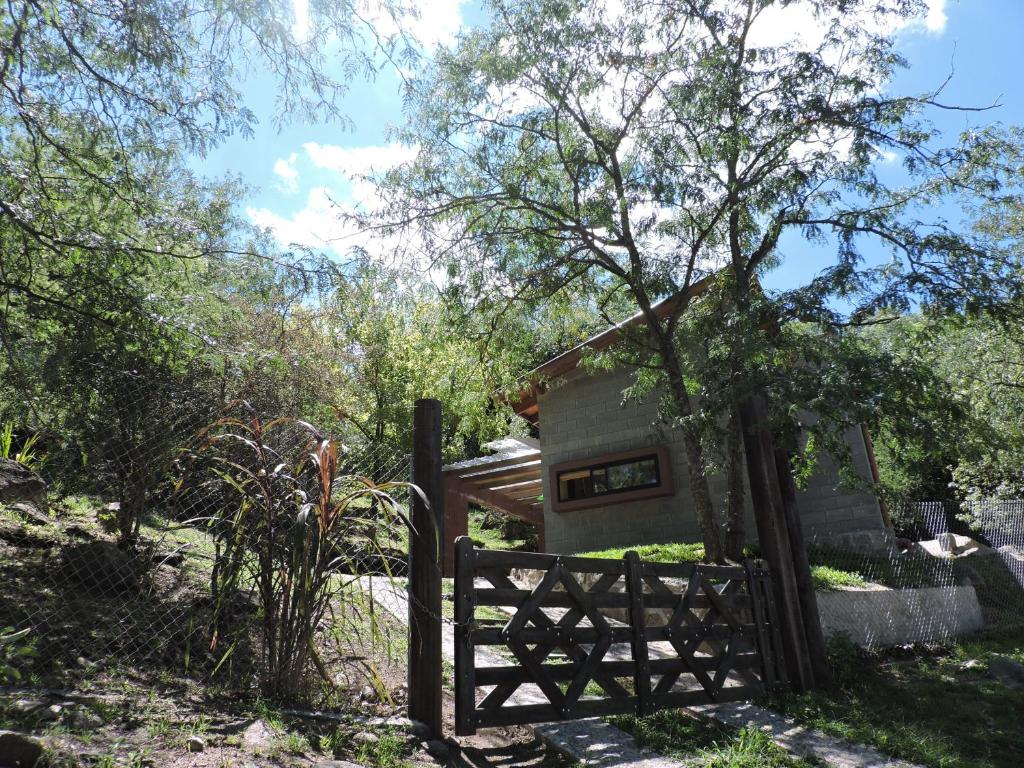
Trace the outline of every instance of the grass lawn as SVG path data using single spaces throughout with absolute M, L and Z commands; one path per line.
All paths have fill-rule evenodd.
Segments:
M 1011 689 L 989 675 L 989 664 L 1000 655 L 1024 663 L 1024 629 L 961 639 L 945 649 L 917 652 L 895 650 L 880 654 L 866 654 L 851 648 L 833 648 L 832 661 L 839 682 L 836 692 L 784 696 L 770 702 L 771 706 L 803 723 L 854 742 L 870 744 L 895 757 L 935 768 L 1019 768 L 1024 765 L 1024 689 Z
M 471 509 L 468 520 L 468 533 L 477 546 L 495 550 L 504 550 L 521 551 L 527 548 L 527 538 L 507 538 L 502 535 L 500 527 L 488 528 L 481 527 L 487 515 L 477 509 Z
M 693 768 L 809 768 L 812 764 L 804 760 L 792 757 L 775 745 L 767 735 L 756 729 L 748 728 L 737 730 L 727 726 L 694 717 L 681 710 L 665 710 L 644 718 L 621 716 L 608 719 L 615 725 L 631 733 L 640 745 L 676 759 Z
M 676 543 L 649 544 L 601 550 L 580 554 L 586 557 L 621 559 L 627 550 L 635 550 L 641 559 L 656 562 L 702 562 L 704 555 L 703 545 L 696 543 Z M 812 557 L 812 577 L 817 590 L 834 590 L 845 587 L 861 587 L 867 583 L 863 575 L 853 568 L 845 569 L 832 566 L 825 557 L 819 562 Z M 755 551 L 748 547 L 747 554 L 756 555 Z

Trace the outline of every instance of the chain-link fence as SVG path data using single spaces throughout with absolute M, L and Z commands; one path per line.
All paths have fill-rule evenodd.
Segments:
M 6 429 L 0 479 L 0 634 L 18 636 L 17 679 L 35 686 L 64 688 L 130 673 L 194 677 L 291 694 L 312 673 L 330 676 L 330 655 L 346 654 L 336 641 L 359 619 L 348 611 L 359 595 L 355 579 L 364 574 L 401 574 L 406 561 L 407 535 L 403 519 L 408 498 L 410 454 L 392 442 L 323 431 L 310 423 L 232 398 L 240 382 L 182 368 L 177 373 L 94 368 L 61 393 L 59 380 L 33 433 Z
M 867 548 L 840 547 L 824 536 L 807 542 L 825 635 L 846 635 L 860 645 L 871 648 L 920 642 L 941 642 L 951 637 L 983 629 L 1014 629 L 1024 627 L 1024 501 L 974 501 L 961 504 L 942 502 L 920 502 L 894 506 L 888 510 L 896 525 L 896 537 Z

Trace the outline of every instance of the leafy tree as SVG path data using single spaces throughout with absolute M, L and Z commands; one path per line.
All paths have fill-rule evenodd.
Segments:
M 663 415 L 684 437 L 695 510 L 710 559 L 726 556 L 706 476 L 716 459 L 705 450 L 711 434 L 742 419 L 747 436 L 774 428 L 794 448 L 797 434 L 812 426 L 823 435 L 840 435 L 888 385 L 871 376 L 861 357 L 843 359 L 853 344 L 843 340 L 850 328 L 886 311 L 924 304 L 934 313 L 1001 305 L 1019 293 L 1016 262 L 929 212 L 934 202 L 951 195 L 993 196 L 1004 184 L 988 162 L 1002 151 L 991 132 L 968 133 L 950 148 L 940 147 L 926 110 L 940 108 L 939 93 L 889 96 L 885 88 L 903 61 L 893 48 L 892 30 L 923 10 L 920 2 L 810 0 L 803 2 L 680 0 L 658 3 L 625 2 L 619 7 L 549 0 L 514 3 L 490 2 L 492 25 L 464 37 L 417 86 L 411 122 L 402 138 L 421 148 L 416 160 L 390 175 L 393 203 L 388 224 L 417 224 L 425 244 L 447 262 L 454 282 L 468 293 L 488 292 L 495 307 L 513 301 L 539 301 L 571 284 L 626 296 L 645 321 L 642 331 L 630 334 L 627 356 L 637 374 L 635 393 L 662 390 Z M 793 291 L 770 293 L 758 288 L 764 274 L 803 253 L 787 235 L 836 252 L 831 265 Z M 817 22 L 818 34 L 780 42 L 763 34 L 771 15 L 801 9 Z M 889 183 L 875 171 L 882 153 L 892 152 L 905 163 L 899 185 Z M 855 368 L 863 388 L 849 401 L 850 389 L 808 386 L 815 376 L 832 386 Z M 715 333 L 709 350 L 694 350 L 687 330 L 702 322 Z M 699 285 L 715 310 L 691 316 Z M 741 491 L 735 450 L 729 453 L 730 488 Z M 730 554 L 736 555 L 738 515 L 728 515 Z M 795 368 L 809 373 L 802 389 L 784 384 Z M 810 325 L 814 333 L 787 330 L 793 319 Z M 751 476 L 756 485 L 773 472 L 764 466 Z M 787 351 L 795 347 L 807 362 L 803 370 Z M 752 407 L 771 394 L 771 411 Z M 810 410 L 819 417 L 813 426 L 800 415 Z

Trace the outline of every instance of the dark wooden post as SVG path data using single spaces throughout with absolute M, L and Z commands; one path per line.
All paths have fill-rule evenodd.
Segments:
M 629 597 L 629 619 L 632 631 L 631 646 L 634 664 L 634 684 L 637 700 L 636 716 L 643 717 L 651 713 L 651 682 L 649 656 L 646 635 L 646 617 L 643 602 L 643 584 L 640 559 L 637 551 L 629 550 L 624 555 L 626 586 Z
M 774 442 L 768 423 L 767 408 L 762 396 L 754 395 L 741 404 L 740 413 L 751 494 L 760 545 L 763 553 L 771 568 L 778 610 L 788 678 L 796 691 L 807 691 L 815 686 L 801 605 L 779 476 L 775 463 Z
M 455 543 L 455 608 L 454 612 L 456 625 L 455 692 L 456 735 L 475 735 L 476 725 L 474 720 L 475 698 L 475 651 L 471 635 L 471 625 L 474 615 L 474 597 L 475 555 L 473 541 L 467 536 L 460 536 Z
M 810 662 L 816 687 L 826 687 L 831 685 L 832 675 L 827 659 L 824 639 L 816 597 L 797 500 L 797 487 L 792 475 L 791 458 L 786 451 L 776 447 L 775 458 L 794 568 L 794 574 L 797 585 Z
M 441 409 L 439 400 L 421 399 L 415 402 L 413 430 L 413 483 L 421 493 L 411 491 L 411 521 L 414 529 L 410 534 L 408 595 L 409 602 L 408 716 L 427 725 L 435 737 L 442 736 L 442 676 L 441 613 L 442 543 L 444 539 L 444 523 L 441 447 Z

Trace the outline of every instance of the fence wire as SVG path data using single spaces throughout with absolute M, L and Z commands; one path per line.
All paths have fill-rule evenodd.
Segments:
M 869 546 L 839 546 L 826 535 L 808 541 L 808 550 L 816 585 L 823 628 L 827 636 L 845 636 L 864 647 L 875 648 L 920 642 L 935 643 L 978 630 L 1007 630 L 1024 628 L 1024 501 L 967 501 L 963 502 L 916 502 L 896 506 L 888 511 L 896 526 L 896 536 L 875 541 Z
M 401 519 L 408 501 L 408 483 L 412 458 L 400 445 L 322 430 L 284 414 L 229 405 L 222 381 L 192 382 L 146 377 L 137 371 L 96 371 L 93 387 L 77 387 L 84 402 L 66 396 L 47 412 L 56 415 L 33 432 L 10 431 L 0 471 L 0 636 L 20 633 L 17 680 L 39 686 L 72 687 L 102 677 L 113 679 L 128 673 L 183 675 L 254 685 L 272 662 L 261 636 L 269 603 L 279 612 L 278 657 L 290 656 L 286 628 L 300 638 L 304 616 L 294 608 L 300 576 L 321 599 L 312 618 L 314 632 L 341 635 L 346 624 L 363 620 L 347 611 L 359 598 L 353 580 L 364 573 L 401 575 L 405 566 L 408 536 Z M 315 667 L 326 661 L 318 656 L 301 662 Z M 299 679 L 306 670 L 277 670 Z M 327 445 L 333 446 L 333 466 L 327 468 Z M 392 494 L 396 503 L 389 507 L 382 494 Z

